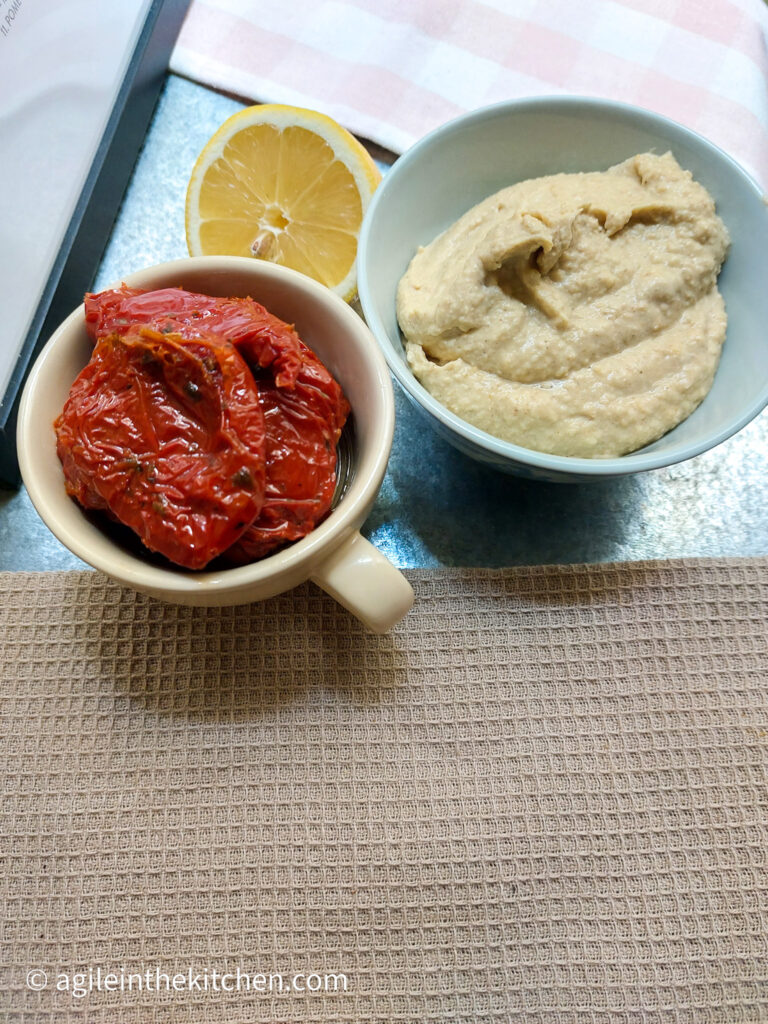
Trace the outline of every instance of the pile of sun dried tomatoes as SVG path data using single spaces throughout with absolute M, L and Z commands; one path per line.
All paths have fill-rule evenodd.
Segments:
M 199 570 L 220 555 L 233 564 L 247 563 L 307 534 L 329 512 L 336 482 L 336 447 L 350 409 L 338 383 L 292 328 L 250 298 L 215 298 L 174 288 L 146 291 L 126 287 L 85 296 L 86 325 L 95 342 L 92 358 L 76 380 L 56 425 L 57 445 L 69 493 L 88 509 L 99 509 L 134 530 L 146 547 L 181 566 Z

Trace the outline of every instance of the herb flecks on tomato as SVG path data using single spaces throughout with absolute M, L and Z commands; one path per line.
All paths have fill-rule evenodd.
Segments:
M 162 332 L 170 330 L 190 339 L 203 333 L 213 335 L 235 345 L 251 366 L 270 370 L 278 386 L 285 387 L 294 384 L 301 367 L 303 345 L 295 330 L 250 298 L 222 298 L 189 292 L 179 288 L 166 288 L 148 292 L 123 286 L 117 289 L 85 295 L 86 327 L 94 339 L 111 332 L 122 333 L 135 323 L 147 324 Z
M 336 446 L 350 409 L 337 382 L 293 329 L 250 298 L 218 298 L 170 288 L 149 292 L 123 287 L 85 297 L 86 327 L 97 342 L 94 359 L 101 360 L 100 347 L 104 338 L 133 338 L 139 324 L 151 329 L 158 340 L 168 339 L 202 361 L 205 372 L 212 374 L 219 363 L 211 357 L 211 348 L 235 349 L 247 366 L 258 405 L 256 417 L 263 432 L 264 467 L 260 478 L 244 464 L 235 469 L 228 483 L 247 491 L 251 486 L 263 499 L 255 516 L 238 520 L 239 536 L 223 552 L 226 560 L 238 564 L 255 560 L 311 531 L 329 513 L 336 482 Z M 105 507 L 101 490 L 95 489 L 91 474 L 82 472 L 70 457 L 68 479 L 71 493 L 88 507 Z M 197 377 L 190 376 L 180 384 L 180 398 L 191 413 L 204 401 L 205 391 Z M 160 499 L 154 498 L 149 506 L 157 517 L 161 516 Z M 129 392 L 136 384 L 129 381 L 125 386 Z M 66 452 L 62 457 L 67 472 Z
M 232 545 L 259 513 L 264 502 L 266 465 L 264 420 L 253 376 L 234 347 L 201 337 L 191 344 L 177 336 L 134 325 L 121 335 L 111 334 L 99 340 L 89 363 L 76 380 L 57 424 L 57 447 L 70 493 L 87 508 L 105 509 L 137 533 L 146 547 L 187 568 L 200 569 Z
M 318 359 L 307 349 L 293 388 L 281 388 L 272 380 L 258 380 L 266 428 L 267 474 L 265 504 L 255 522 L 225 554 L 226 559 L 234 563 L 246 563 L 262 557 L 277 546 L 303 537 L 326 516 L 331 506 L 336 483 L 337 445 L 349 408 L 338 384 Z

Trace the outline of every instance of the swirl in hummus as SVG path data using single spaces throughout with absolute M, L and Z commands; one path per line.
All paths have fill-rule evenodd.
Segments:
M 552 175 L 515 184 L 482 201 L 415 256 L 398 286 L 397 311 L 412 371 L 433 396 L 463 419 L 502 439 L 551 454 L 597 458 L 623 455 L 654 441 L 690 415 L 710 389 L 726 333 L 726 312 L 716 281 L 730 241 L 710 195 L 669 153 L 661 157 L 645 152 L 603 172 Z

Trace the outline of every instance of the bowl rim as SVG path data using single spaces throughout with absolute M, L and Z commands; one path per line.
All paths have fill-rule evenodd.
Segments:
M 62 473 L 62 493 L 54 494 L 50 482 L 37 471 L 35 449 L 39 447 L 40 430 L 35 407 L 36 390 L 63 342 L 84 319 L 84 305 L 78 306 L 60 323 L 37 357 L 27 377 L 20 402 L 16 431 L 21 476 L 31 500 L 40 517 L 60 542 L 84 562 L 127 585 L 164 591 L 169 594 L 222 593 L 244 590 L 305 571 L 304 578 L 356 529 L 360 515 L 376 495 L 386 470 L 394 432 L 395 411 L 392 384 L 384 356 L 363 319 L 345 301 L 318 282 L 290 268 L 242 257 L 209 256 L 178 258 L 125 274 L 120 283 L 146 287 L 146 276 L 174 276 L 183 285 L 184 271 L 194 267 L 201 272 L 235 270 L 255 274 L 254 278 L 282 279 L 330 308 L 337 319 L 364 349 L 371 372 L 371 381 L 381 407 L 381 417 L 347 492 L 329 516 L 305 537 L 268 556 L 247 565 L 192 571 L 179 567 L 156 566 L 123 549 L 105 535 L 108 546 L 106 552 L 92 551 L 87 538 L 60 521 L 55 508 L 64 493 Z M 50 430 L 55 439 L 52 420 Z M 70 344 L 75 344 L 74 332 Z
M 584 477 L 605 478 L 662 468 L 687 460 L 718 446 L 753 420 L 768 404 L 768 380 L 752 404 L 715 433 L 678 451 L 647 452 L 643 449 L 617 457 L 594 459 L 548 454 L 503 440 L 474 426 L 445 407 L 418 381 L 393 341 L 379 316 L 373 299 L 368 269 L 370 235 L 379 207 L 398 185 L 400 179 L 425 151 L 460 128 L 517 110 L 543 108 L 553 110 L 559 107 L 567 114 L 579 109 L 590 111 L 606 110 L 655 126 L 664 125 L 703 149 L 744 183 L 765 204 L 767 194 L 754 177 L 724 150 L 697 132 L 666 116 L 629 103 L 585 95 L 546 94 L 496 102 L 458 116 L 430 131 L 398 158 L 384 176 L 366 212 L 359 237 L 357 267 L 359 299 L 366 321 L 383 352 L 392 374 L 412 401 L 435 418 L 444 429 L 492 456 L 492 461 L 504 460 L 563 475 L 574 474 Z

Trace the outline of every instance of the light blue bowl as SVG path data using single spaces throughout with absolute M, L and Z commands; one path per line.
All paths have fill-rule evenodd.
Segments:
M 768 404 L 768 207 L 760 187 L 730 156 L 697 134 L 661 116 L 624 104 L 578 97 L 543 97 L 502 103 L 465 115 L 432 132 L 397 160 L 374 195 L 359 236 L 358 285 L 362 309 L 396 379 L 432 426 L 461 451 L 501 470 L 528 477 L 567 482 L 609 478 L 657 468 L 688 459 L 721 443 L 748 423 Z M 659 440 L 634 453 L 617 458 L 595 460 L 549 455 L 500 440 L 466 422 L 438 403 L 414 377 L 406 361 L 395 309 L 396 287 L 418 246 L 429 243 L 470 207 L 501 188 L 524 179 L 559 172 L 601 170 L 648 149 L 662 154 L 668 150 L 710 191 L 733 242 L 719 282 L 728 312 L 727 338 L 712 390 L 690 417 Z

